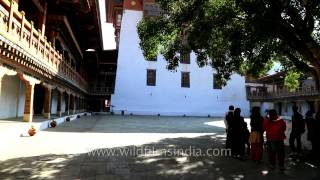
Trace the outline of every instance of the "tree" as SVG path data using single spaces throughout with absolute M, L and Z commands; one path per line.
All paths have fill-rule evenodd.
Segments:
M 265 74 L 271 67 L 274 61 L 280 62 L 285 70 L 290 70 L 295 69 L 301 72 L 307 72 L 313 74 L 318 90 L 320 86 L 320 1 L 316 0 L 177 0 L 173 1 L 169 0 L 156 0 L 163 11 L 159 16 L 153 17 L 144 17 L 138 25 L 138 33 L 141 40 L 140 45 L 146 59 L 154 59 L 157 54 L 162 54 L 168 62 L 168 68 L 176 68 L 180 59 L 179 52 L 186 51 L 193 51 L 197 56 L 197 62 L 199 66 L 210 65 L 214 67 L 217 71 L 217 76 L 224 85 L 233 73 L 239 73 L 243 75 L 250 75 L 258 77 Z
M 290 92 L 291 92 L 295 91 L 297 87 L 298 87 L 300 83 L 299 82 L 301 75 L 301 73 L 291 70 L 291 72 L 290 70 L 285 78 L 284 83 Z

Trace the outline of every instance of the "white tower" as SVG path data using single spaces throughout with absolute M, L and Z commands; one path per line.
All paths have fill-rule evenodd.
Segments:
M 236 107 L 240 107 L 242 111 L 242 115 L 247 116 L 249 112 L 249 103 L 246 98 L 245 82 L 245 78 L 235 74 L 225 87 L 221 89 L 214 87 L 214 70 L 210 67 L 199 68 L 195 61 L 195 57 L 194 53 L 190 53 L 190 64 L 180 64 L 176 72 L 172 72 L 166 69 L 167 64 L 162 56 L 158 56 L 157 61 L 145 61 L 139 45 L 139 38 L 137 32 L 137 24 L 141 19 L 143 15 L 142 2 L 128 3 L 125 0 L 124 5 L 121 27 L 119 45 L 118 64 L 115 87 L 115 91 L 111 98 L 114 113 L 119 114 L 123 113 L 127 114 L 144 115 L 175 115 L 180 116 L 184 115 L 191 116 L 223 116 L 227 110 L 229 105 L 233 105 Z

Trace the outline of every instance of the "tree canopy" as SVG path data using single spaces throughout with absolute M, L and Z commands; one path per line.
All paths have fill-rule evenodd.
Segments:
M 315 78 L 317 87 L 319 88 L 320 78 L 320 1 L 316 0 L 174 0 L 156 0 L 162 10 L 159 16 L 153 17 L 144 17 L 138 25 L 138 33 L 141 41 L 140 44 L 146 59 L 154 59 L 158 54 L 162 54 L 168 62 L 168 68 L 174 68 L 178 66 L 180 59 L 179 52 L 189 52 L 193 51 L 197 56 L 196 61 L 200 67 L 210 65 L 216 69 L 220 83 L 225 84 L 233 73 L 239 73 L 243 75 L 249 75 L 257 77 L 265 74 L 271 68 L 274 61 L 280 62 L 285 70 L 290 70 L 295 69 L 302 72 L 310 72 Z

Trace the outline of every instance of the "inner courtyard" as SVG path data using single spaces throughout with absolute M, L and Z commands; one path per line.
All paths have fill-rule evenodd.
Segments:
M 40 131 L 35 137 L 22 137 L 17 133 L 11 133 L 10 141 L 1 140 L 1 154 L 0 179 L 106 179 L 110 180 L 127 179 L 214 179 L 299 179 L 318 179 L 320 175 L 318 168 L 305 161 L 295 161 L 287 155 L 285 159 L 287 168 L 283 173 L 276 170 L 270 171 L 265 152 L 261 164 L 256 164 L 248 158 L 242 160 L 234 159 L 231 155 L 217 152 L 225 149 L 225 140 L 226 136 L 223 118 L 180 117 L 136 116 L 98 115 L 85 116 L 70 122 L 66 122 L 55 128 L 51 128 Z M 209 148 L 216 151 L 206 152 Z
M 320 1 L 310 0 L 255 1 L 241 0 L 24 0 L 0 0 L 0 180 L 30 179 L 39 180 L 178 180 L 216 180 L 268 179 L 277 180 L 320 179 Z

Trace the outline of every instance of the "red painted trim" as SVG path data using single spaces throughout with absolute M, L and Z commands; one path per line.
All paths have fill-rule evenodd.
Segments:
M 143 9 L 143 0 L 124 0 L 123 7 L 124 9 L 133 10 L 142 11 Z M 135 5 L 132 5 L 132 1 L 135 1 Z

